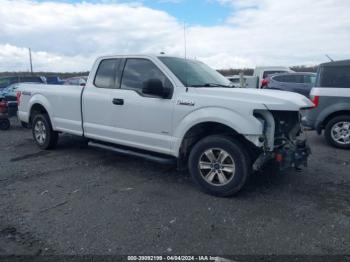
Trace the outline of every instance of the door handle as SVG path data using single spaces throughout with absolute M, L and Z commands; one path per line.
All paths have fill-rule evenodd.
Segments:
M 114 105 L 124 105 L 124 99 L 122 99 L 114 98 L 112 102 L 113 102 Z

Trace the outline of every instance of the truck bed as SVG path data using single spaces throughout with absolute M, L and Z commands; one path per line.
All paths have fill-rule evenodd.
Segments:
M 54 130 L 63 132 L 68 131 L 79 136 L 83 134 L 82 125 L 81 102 L 81 95 L 83 90 L 83 86 L 67 85 L 54 85 L 32 84 L 22 84 L 20 88 L 22 92 L 22 102 L 19 108 L 18 114 L 29 120 L 30 109 L 37 102 L 43 103 L 44 100 L 46 104 L 45 107 L 49 114 Z

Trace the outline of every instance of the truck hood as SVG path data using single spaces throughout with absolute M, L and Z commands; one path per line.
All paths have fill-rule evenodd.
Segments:
M 196 93 L 205 96 L 209 96 L 213 98 L 237 101 L 244 102 L 252 104 L 263 104 L 266 108 L 270 110 L 293 111 L 298 111 L 303 108 L 309 108 L 313 106 L 313 103 L 309 99 L 302 95 L 295 93 L 286 91 L 257 89 L 230 88 L 229 88 L 196 88 Z

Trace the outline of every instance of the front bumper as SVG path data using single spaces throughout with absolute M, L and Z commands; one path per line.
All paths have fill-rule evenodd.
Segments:
M 274 158 L 280 170 L 285 170 L 291 168 L 300 169 L 302 166 L 307 167 L 308 159 L 309 155 L 311 154 L 311 150 L 306 140 L 302 140 L 304 141 L 299 141 L 294 145 L 290 145 L 282 147 L 278 149 L 274 152 L 275 157 Z
M 281 146 L 277 148 L 272 152 L 265 152 L 260 155 L 257 159 L 253 165 L 253 170 L 258 171 L 263 166 L 267 163 L 271 163 L 271 162 L 275 163 L 279 170 L 281 171 L 293 168 L 299 171 L 302 166 L 307 167 L 308 159 L 311 153 L 311 150 L 306 140 L 301 138 L 293 143 L 288 143 Z

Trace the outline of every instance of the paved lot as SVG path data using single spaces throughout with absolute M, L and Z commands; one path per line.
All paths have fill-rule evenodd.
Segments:
M 141 160 L 87 147 L 82 140 L 69 136 L 62 136 L 58 147 L 55 151 L 40 151 L 33 143 L 30 130 L 21 129 L 17 123 L 9 132 L 0 132 L 0 254 L 190 254 L 301 254 L 350 254 L 350 151 L 336 150 L 326 145 L 322 137 L 309 132 L 309 137 L 313 150 L 309 168 L 301 173 L 289 172 L 279 176 L 268 171 L 252 176 L 248 185 L 237 198 L 217 198 L 203 194 L 194 186 L 187 174 L 177 172 L 171 168 Z

